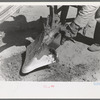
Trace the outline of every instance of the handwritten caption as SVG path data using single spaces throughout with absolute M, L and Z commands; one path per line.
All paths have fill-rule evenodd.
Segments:
M 54 88 L 56 86 L 54 85 L 43 85 L 43 88 Z

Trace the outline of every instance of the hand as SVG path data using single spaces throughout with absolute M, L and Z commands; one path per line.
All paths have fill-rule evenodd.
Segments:
M 65 37 L 71 38 L 76 37 L 78 30 L 76 30 L 69 25 L 65 25 L 65 26 L 62 25 L 60 29 L 61 32 L 64 36 L 65 34 Z
M 74 39 L 72 38 L 76 37 L 78 30 L 76 31 L 77 30 L 73 31 L 75 29 L 71 29 L 70 25 L 64 25 L 66 26 L 61 26 L 60 30 L 61 32 L 60 31 L 61 35 L 61 39 L 60 44 L 63 45 L 66 40 L 70 40 L 75 43 Z M 74 34 L 74 32 L 75 32 L 75 33 Z

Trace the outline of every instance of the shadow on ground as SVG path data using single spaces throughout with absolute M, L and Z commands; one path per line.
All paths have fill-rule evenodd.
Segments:
M 24 46 L 22 45 L 28 46 L 30 43 L 30 41 L 25 39 L 28 37 L 32 37 L 34 39 L 40 34 L 43 29 L 43 23 L 45 19 L 41 20 L 41 18 L 35 21 L 29 22 L 27 22 L 25 16 L 21 15 L 20 15 L 16 17 L 14 17 L 14 21 L 6 21 L 0 25 L 0 30 L 1 34 L 3 31 L 5 34 L 5 35 L 2 39 L 3 43 L 6 43 L 6 45 L 0 47 L 0 52 L 1 52 L 6 49 L 12 46 Z M 78 41 L 81 42 L 85 44 L 90 45 L 94 43 L 94 39 L 87 37 L 84 36 L 80 34 L 77 34 L 79 35 L 75 38 L 77 42 Z M 42 67 L 34 71 L 30 72 L 30 73 L 45 69 L 46 68 L 50 68 L 45 66 L 43 67 Z M 23 53 L 22 58 L 22 62 L 24 62 L 25 57 L 25 53 Z M 16 67 L 15 67 L 11 64 L 12 67 L 10 68 L 18 68 Z M 99 26 L 98 26 L 96 30 L 99 29 Z M 95 31 L 97 35 L 98 32 Z M 19 72 L 19 70 L 17 71 Z M 17 74 L 19 75 L 19 73 Z M 24 76 L 23 74 L 22 76 Z M 14 62 L 15 64 L 15 61 Z M 21 76 L 21 73 L 20 74 Z M 13 74 L 12 75 L 13 77 Z
M 76 38 L 75 39 L 75 40 L 83 43 L 88 45 L 92 45 L 94 43 L 99 43 L 100 45 L 100 22 L 97 22 L 96 25 L 94 33 L 94 37 L 93 35 L 94 38 L 93 39 L 89 37 L 84 36 L 80 34 L 78 34 Z
M 35 21 L 29 22 L 26 21 L 26 17 L 24 15 L 20 15 L 12 18 L 14 18 L 14 21 L 6 21 L 1 24 L 0 25 L 0 34 L 1 36 L 3 31 L 5 35 L 4 36 L 2 39 L 3 43 L 7 44 L 0 47 L 0 52 L 1 52 L 6 49 L 10 47 L 15 45 L 16 46 L 24 46 L 22 45 L 28 46 L 30 43 L 30 41 L 25 38 L 32 37 L 34 39 L 40 34 L 43 29 L 43 24 L 46 20 L 46 18 L 41 19 L 41 18 Z M 94 43 L 94 39 L 87 37 L 84 36 L 80 34 L 79 33 L 75 39 L 77 41 L 81 42 L 85 44 L 90 45 Z M 100 37 L 98 33 L 99 33 L 98 31 L 100 27 L 99 23 L 97 23 L 97 24 L 94 37 L 96 38 L 96 41 L 98 37 Z
M 26 38 L 30 37 L 34 39 L 40 34 L 43 29 L 43 25 L 42 18 L 39 19 L 35 21 L 29 22 L 26 21 L 26 17 L 23 15 L 18 15 L 20 16 L 13 17 L 14 21 L 7 21 L 3 22 L 0 26 L 0 32 L 2 36 L 2 32 L 5 34 L 3 38 L 2 39 L 3 43 L 7 44 L 0 47 L 0 52 L 1 52 L 6 49 L 12 46 L 21 46 L 25 45 L 26 46 L 30 44 L 30 41 L 26 39 Z
M 78 36 L 74 38 L 76 41 L 81 42 L 88 45 L 92 45 L 94 43 L 94 39 L 90 38 L 91 37 L 87 37 L 83 35 L 81 35 L 80 33 L 76 35 Z

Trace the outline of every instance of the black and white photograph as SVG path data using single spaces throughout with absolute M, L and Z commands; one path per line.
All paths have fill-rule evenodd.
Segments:
M 62 99 L 71 98 L 100 98 L 99 89 L 100 91 L 100 2 L 65 2 L 21 2 L 13 3 L 15 2 L 1 3 L 0 1 L 0 98 L 7 98 L 5 99 L 12 98 L 22 98 L 26 99 L 29 98 L 31 99 L 36 98 L 40 99 L 49 98 L 49 99 L 56 98 Z
M 0 81 L 23 81 L 46 82 L 95 82 L 100 81 L 100 6 L 96 5 L 30 5 L 10 5 L 2 4 L 4 5 L 0 5 Z

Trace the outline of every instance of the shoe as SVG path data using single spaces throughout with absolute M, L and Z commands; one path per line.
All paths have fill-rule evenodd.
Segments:
M 89 47 L 87 49 L 92 52 L 100 51 L 100 44 L 94 43 L 96 44 L 93 44 Z

